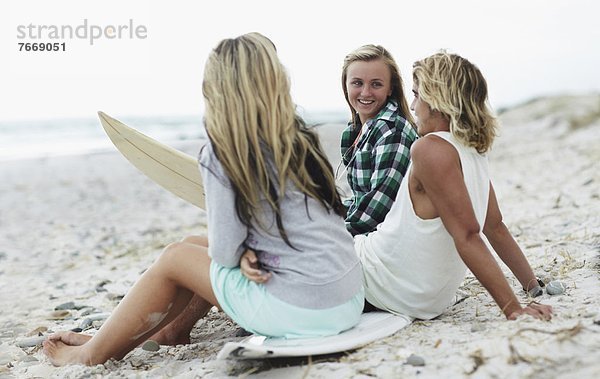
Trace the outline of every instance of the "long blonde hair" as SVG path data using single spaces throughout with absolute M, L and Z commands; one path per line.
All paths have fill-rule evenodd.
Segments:
M 468 146 L 474 147 L 479 153 L 484 153 L 489 150 L 497 134 L 498 122 L 488 104 L 488 94 L 486 81 L 479 69 L 466 59 L 454 54 L 443 51 L 413 63 L 413 79 L 418 87 L 419 97 L 430 106 L 432 110 L 440 111 L 449 121 L 451 134 Z
M 258 33 L 249 33 L 236 38 L 222 40 L 211 53 L 205 66 L 203 92 L 206 102 L 205 125 L 214 150 L 230 181 L 236 195 L 236 210 L 241 221 L 248 225 L 255 219 L 263 229 L 261 200 L 265 200 L 273 211 L 280 234 L 286 243 L 290 244 L 281 221 L 281 203 L 285 195 L 286 185 L 291 181 L 302 193 L 319 201 L 322 205 L 343 217 L 345 212 L 335 185 L 335 181 L 332 168 L 321 148 L 317 135 L 306 127 L 303 121 L 298 115 L 290 94 L 290 84 L 286 71 L 278 58 L 274 44 L 266 37 Z
M 413 125 L 415 125 L 406 99 L 404 93 L 403 83 L 398 66 L 391 54 L 383 47 L 379 45 L 368 44 L 360 47 L 350 53 L 345 57 L 342 72 L 342 86 L 345 98 L 350 108 L 352 116 L 352 122 L 355 126 L 357 122 L 357 112 L 352 106 L 350 102 L 346 85 L 348 68 L 351 63 L 358 61 L 363 61 L 367 62 L 371 61 L 380 60 L 389 68 L 391 75 L 391 80 L 392 92 L 389 97 L 397 103 L 399 109 L 399 113 L 402 117 Z

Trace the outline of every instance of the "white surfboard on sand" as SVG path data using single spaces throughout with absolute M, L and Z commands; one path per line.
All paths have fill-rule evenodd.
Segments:
M 219 353 L 216 359 L 254 359 L 332 354 L 355 349 L 389 336 L 411 323 L 408 317 L 394 315 L 386 312 L 372 312 L 362 314 L 359 324 L 352 328 L 337 335 L 319 338 L 303 339 L 277 339 L 254 335 L 246 338 L 239 342 L 227 342 Z
M 143 134 L 102 112 L 98 112 L 103 128 L 119 151 L 136 167 L 155 182 L 179 197 L 203 209 L 205 209 L 203 185 L 196 158 L 159 142 Z M 338 335 L 320 338 L 306 339 L 275 339 L 254 335 L 238 342 L 227 342 L 218 355 L 218 359 L 253 359 L 331 354 L 355 349 L 393 334 L 412 322 L 409 318 L 384 312 L 373 312 L 363 314 L 358 325 Z
M 121 153 L 136 167 L 155 182 L 179 197 L 203 209 L 205 208 L 205 199 L 201 176 L 196 158 L 157 141 L 143 134 L 102 112 L 98 112 L 101 123 L 108 136 Z

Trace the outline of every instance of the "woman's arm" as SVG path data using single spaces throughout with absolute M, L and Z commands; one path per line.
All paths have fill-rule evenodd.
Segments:
M 490 182 L 490 189 L 487 213 L 483 232 L 498 255 L 514 274 L 521 284 L 524 289 L 528 291 L 538 286 L 537 280 L 525 256 L 505 225 L 500 211 L 492 184 Z
M 245 249 L 244 244 L 248 234 L 247 227 L 240 222 L 235 209 L 235 195 L 220 163 L 212 151 L 210 143 L 203 149 L 200 159 L 200 167 L 205 191 L 206 203 L 208 238 L 208 254 L 219 264 L 226 267 L 235 267 L 239 266 L 241 256 Z
M 480 236 L 480 226 L 477 221 L 463 177 L 458 153 L 449 143 L 437 137 L 432 136 L 427 138 L 423 138 L 416 142 L 412 151 L 413 166 L 412 174 L 417 183 L 411 184 L 411 189 L 416 185 L 422 187 L 424 193 L 437 211 L 445 227 L 453 239 L 462 260 L 490 294 L 508 319 L 512 319 L 523 313 L 527 313 L 539 318 L 546 319 L 550 317 L 551 309 L 546 306 L 528 306 L 523 309 L 505 278 L 503 273 L 496 261 Z

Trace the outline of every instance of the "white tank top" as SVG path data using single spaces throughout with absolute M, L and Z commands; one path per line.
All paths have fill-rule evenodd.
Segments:
M 355 246 L 363 265 L 363 272 L 365 280 L 366 298 L 369 302 L 379 308 L 395 313 L 422 319 L 430 319 L 439 315 L 452 303 L 454 296 L 466 273 L 466 267 L 456 249 L 452 238 L 445 228 L 440 218 L 423 220 L 416 215 L 410 196 L 408 183 L 411 177 L 407 174 L 406 179 L 402 182 L 396 200 L 386 218 L 376 231 L 366 236 L 355 236 Z M 485 222 L 489 195 L 489 174 L 487 156 L 478 153 L 474 148 L 464 146 L 448 132 L 436 132 L 431 134 L 439 136 L 456 148 L 460 158 L 464 179 L 477 220 L 482 229 Z M 408 169 L 409 174 L 413 164 Z

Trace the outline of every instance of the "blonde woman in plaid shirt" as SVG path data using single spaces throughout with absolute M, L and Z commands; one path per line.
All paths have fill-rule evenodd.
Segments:
M 340 178 L 345 172 L 352 192 L 351 198 L 345 202 L 347 208 L 346 227 L 352 235 L 366 234 L 375 230 L 385 218 L 393 203 L 408 166 L 410 158 L 410 147 L 417 138 L 407 102 L 404 95 L 403 85 L 397 65 L 389 52 L 381 46 L 365 45 L 345 56 L 342 74 L 342 88 L 352 115 L 352 120 L 342 134 L 341 141 L 342 160 L 336 171 L 336 177 Z

